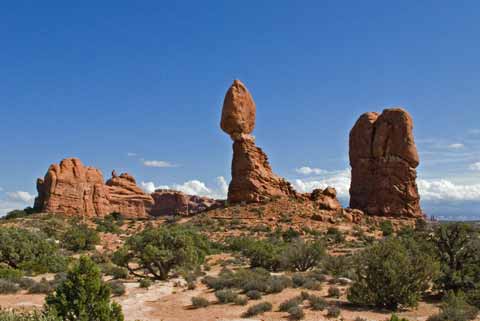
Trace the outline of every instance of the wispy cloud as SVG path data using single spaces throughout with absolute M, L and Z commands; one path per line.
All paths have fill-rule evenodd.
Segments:
M 176 167 L 177 165 L 171 163 L 167 161 L 157 160 L 143 160 L 143 165 L 147 167 L 166 168 Z
M 453 149 L 461 149 L 465 147 L 463 143 L 451 143 L 453 144 L 449 144 L 448 147 L 448 148 Z
M 35 196 L 27 192 L 23 191 L 17 191 L 13 192 L 6 192 L 0 200 L 0 217 L 11 211 L 15 209 L 22 209 L 28 206 L 32 206 Z
M 28 203 L 28 202 L 32 202 L 35 198 L 35 196 L 30 194 L 30 193 L 23 191 L 17 191 L 13 192 L 7 192 L 6 194 L 8 199 L 12 201 L 18 201 Z
M 480 162 L 475 162 L 477 163 L 474 163 L 469 166 L 470 170 L 476 171 L 480 171 Z
M 127 156 L 132 157 L 138 156 L 137 155 L 137 153 L 129 152 L 128 151 Z
M 306 166 L 302 166 L 304 167 L 296 168 L 295 170 L 297 173 L 305 175 L 311 175 L 313 174 L 318 175 L 326 172 L 326 171 L 319 168 L 314 168 Z
M 158 189 L 168 189 L 180 191 L 190 195 L 207 196 L 216 199 L 224 199 L 227 197 L 228 189 L 228 185 L 225 178 L 222 176 L 216 177 L 215 184 L 217 186 L 211 187 L 207 186 L 207 184 L 199 180 L 194 179 L 185 182 L 181 184 L 163 185 L 155 185 L 154 182 L 149 181 L 147 182 L 141 182 L 141 187 L 148 193 L 152 193 Z

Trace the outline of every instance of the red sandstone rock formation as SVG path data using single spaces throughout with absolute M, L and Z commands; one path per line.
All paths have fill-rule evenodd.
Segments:
M 320 189 L 314 189 L 310 195 L 310 199 L 316 203 L 320 209 L 324 210 L 328 210 L 335 211 L 341 210 L 342 207 L 340 203 L 337 198 L 337 193 L 334 187 L 328 187 L 324 190 Z
M 171 215 L 184 215 L 184 216 L 196 214 L 215 207 L 220 206 L 220 202 L 210 198 L 192 195 L 188 195 L 182 192 L 173 190 L 164 189 L 160 189 L 151 194 L 154 200 L 154 205 L 151 210 L 150 214 L 154 216 Z
M 253 136 L 250 135 L 254 129 L 255 121 L 256 107 L 252 97 L 245 86 L 239 80 L 235 80 L 229 89 L 226 94 L 222 111 L 221 127 L 223 131 L 230 135 L 233 141 L 232 180 L 229 186 L 228 196 L 228 200 L 233 203 L 240 202 L 257 202 L 274 197 L 288 196 L 296 198 L 297 194 L 292 187 L 289 182 L 274 174 L 269 164 L 266 154 L 259 148 L 255 145 Z
M 350 193 L 350 207 L 361 210 L 372 215 L 378 215 L 412 217 L 423 217 L 419 202 L 419 196 L 416 183 L 416 168 L 419 164 L 419 159 L 413 137 L 413 122 L 411 116 L 401 108 L 385 109 L 382 114 L 372 113 L 365 113 L 357 121 L 350 133 L 349 151 L 350 163 L 352 170 Z
M 153 199 L 136 186 L 135 180 L 129 174 L 123 174 L 119 176 L 114 175 L 105 185 L 101 171 L 97 169 L 84 166 L 78 158 L 67 158 L 56 164 L 51 165 L 44 179 L 37 179 L 38 196 L 34 206 L 38 211 L 84 217 L 101 217 L 117 211 L 128 217 L 145 217 L 148 209 L 153 203 Z

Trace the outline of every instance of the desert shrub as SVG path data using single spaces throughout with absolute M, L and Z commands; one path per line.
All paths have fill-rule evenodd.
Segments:
M 122 282 L 118 281 L 111 281 L 107 283 L 113 296 L 119 296 L 124 295 L 126 291 L 126 287 L 125 286 Z
M 49 282 L 44 278 L 42 278 L 41 281 L 37 282 L 35 282 L 28 288 L 28 292 L 32 294 L 47 294 L 53 291 L 54 290 L 51 283 Z
M 349 290 L 348 297 L 349 301 L 356 304 L 367 305 L 372 305 L 392 309 L 396 309 L 400 306 L 405 307 L 411 307 L 416 305 L 421 295 L 428 287 L 435 274 L 436 268 L 435 261 L 429 256 L 421 251 L 419 247 L 412 241 L 405 241 L 391 238 L 370 247 L 358 255 L 354 278 L 354 282 Z
M 468 304 L 465 299 L 465 296 L 460 291 L 457 295 L 451 290 L 446 296 L 440 307 L 441 310 L 439 314 L 429 317 L 427 321 L 467 321 L 475 319 L 478 314 L 478 309 Z
M 234 300 L 234 304 L 237 305 L 241 305 L 243 306 L 247 304 L 248 302 L 248 298 L 244 296 L 237 296 Z
M 122 321 L 124 320 L 120 305 L 110 301 L 110 287 L 102 281 L 100 269 L 96 265 L 89 257 L 82 256 L 77 264 L 68 272 L 65 280 L 59 284 L 55 292 L 47 296 L 46 301 L 46 307 L 60 317 L 67 321 L 85 320 L 108 321 Z
M 307 300 L 309 299 L 310 295 L 311 294 L 305 291 L 301 291 L 300 295 L 299 295 L 302 301 Z
M 401 318 L 394 314 L 393 314 L 388 321 L 409 321 L 409 320 L 405 318 Z
M 385 220 L 380 223 L 380 229 L 382 232 L 383 236 L 388 236 L 392 235 L 394 231 L 392 223 L 388 220 Z
M 262 298 L 262 293 L 259 291 L 255 290 L 251 290 L 247 292 L 246 291 L 246 296 L 249 298 L 253 300 L 258 300 Z
M 202 264 L 207 253 L 209 253 L 209 244 L 206 238 L 193 230 L 179 226 L 172 226 L 146 229 L 139 233 L 128 238 L 123 247 L 114 253 L 113 258 L 113 262 L 120 266 L 127 268 L 131 274 L 142 278 L 146 276 L 154 279 L 165 280 L 172 269 L 192 268 Z M 139 272 L 148 271 L 146 275 Z
M 145 288 L 147 289 L 152 286 L 153 282 L 149 279 L 148 278 L 144 278 L 139 281 L 139 285 L 141 288 Z
M 287 311 L 289 315 L 289 319 L 292 320 L 300 320 L 304 318 L 305 316 L 305 314 L 302 308 L 298 306 L 294 306 Z
M 0 310 L 0 320 L 5 321 L 64 321 L 52 313 L 48 311 L 43 312 L 35 311 L 31 312 L 27 312 L 21 311 L 22 312 L 12 311 Z
M 30 207 L 28 207 L 23 210 L 18 210 L 18 209 L 7 212 L 7 214 L 6 215 L 2 217 L 2 219 L 7 220 L 15 219 L 17 218 L 21 218 L 25 217 L 34 213 L 33 209 Z
M 21 288 L 24 289 L 28 289 L 33 286 L 36 282 L 33 279 L 25 277 L 23 277 L 14 282 Z
M 341 310 L 336 306 L 332 306 L 327 309 L 327 315 L 325 315 L 329 318 L 338 318 L 340 316 Z
M 312 310 L 319 311 L 323 311 L 328 306 L 328 302 L 324 299 L 318 296 L 312 295 L 310 295 L 308 299 L 309 303 L 309 307 L 310 306 Z
M 324 271 L 318 270 L 313 270 L 307 274 L 308 277 L 316 280 L 320 282 L 324 282 L 327 280 L 327 276 L 322 272 Z
M 219 290 L 215 291 L 215 295 L 217 299 L 219 302 L 224 304 L 226 303 L 230 303 L 234 302 L 235 298 L 237 297 L 237 293 L 234 292 L 230 289 L 222 289 L 224 290 Z
M 13 294 L 19 291 L 19 286 L 13 282 L 8 280 L 0 279 L 0 294 Z
M 325 247 L 323 243 L 319 241 L 309 241 L 307 242 L 301 239 L 297 239 L 297 240 L 288 245 L 285 251 L 284 256 L 284 263 L 285 267 L 295 271 L 299 271 L 303 272 L 313 268 L 318 265 L 322 257 L 324 257 L 326 252 Z
M 202 308 L 206 307 L 210 304 L 208 300 L 202 297 L 192 297 L 191 299 L 192 307 L 197 308 Z
M 113 279 L 124 279 L 128 278 L 128 271 L 126 268 L 115 265 L 110 263 L 111 264 L 107 264 L 103 265 L 103 270 L 102 268 L 103 273 L 107 275 L 112 276 Z
M 344 235 L 338 228 L 334 227 L 328 227 L 326 235 L 327 239 L 335 243 L 342 243 L 345 241 L 345 237 Z
M 329 287 L 328 290 L 328 296 L 331 297 L 339 298 L 341 296 L 341 292 L 339 288 L 337 287 Z
M 35 273 L 57 272 L 66 268 L 67 261 L 65 257 L 61 256 L 57 246 L 53 241 L 48 239 L 42 232 L 34 232 L 18 228 L 1 227 L 0 230 L 0 262 L 11 268 L 25 271 Z M 8 273 L 3 268 L 3 273 Z
M 268 284 L 267 293 L 279 293 L 283 291 L 286 288 L 292 285 L 292 283 L 291 279 L 285 276 L 272 276 L 269 281 Z
M 4 279 L 14 281 L 16 281 L 22 278 L 23 276 L 23 272 L 17 269 L 14 269 L 10 267 L 0 267 L 0 279 Z
M 65 272 L 61 272 L 56 274 L 55 273 L 54 279 L 51 281 L 50 282 L 53 288 L 55 288 L 63 282 L 67 277 L 67 273 Z
M 287 230 L 281 232 L 281 238 L 286 242 L 290 242 L 300 237 L 301 234 L 297 231 L 292 228 L 288 228 Z
M 76 252 L 80 251 L 93 250 L 98 243 L 99 245 L 100 239 L 98 233 L 94 230 L 90 228 L 85 224 L 73 225 L 69 230 L 67 230 L 63 237 L 62 243 L 65 248 L 72 251 Z
M 279 306 L 279 311 L 284 312 L 288 312 L 292 307 L 296 307 L 300 304 L 301 304 L 303 300 L 302 297 L 298 296 L 292 298 L 282 302 Z
M 348 277 L 352 270 L 354 265 L 351 257 L 345 256 L 327 256 L 322 262 L 323 267 L 326 273 L 335 277 Z
M 114 212 L 102 219 L 99 219 L 95 220 L 96 225 L 96 230 L 99 232 L 118 234 L 122 232 L 120 228 L 123 225 L 124 221 L 123 216 L 119 213 Z
M 436 282 L 437 287 L 446 292 L 450 290 L 468 292 L 476 289 L 480 289 L 480 243 L 478 239 L 477 233 L 471 226 L 464 223 L 451 223 L 447 224 L 441 224 L 435 231 L 432 240 L 436 248 L 437 255 L 440 261 L 440 275 Z
M 259 267 L 264 268 L 271 271 L 278 271 L 282 266 L 282 255 L 285 247 L 284 243 L 276 241 L 270 240 L 256 240 L 247 248 L 242 251 L 243 254 L 248 258 L 249 258 L 251 267 Z
M 298 273 L 292 275 L 292 282 L 294 287 L 301 287 L 306 282 L 307 278 L 305 275 Z
M 305 281 L 301 287 L 311 290 L 315 290 L 317 291 L 322 289 L 322 285 L 321 282 L 309 277 L 308 276 L 305 280 Z
M 258 304 L 257 304 L 250 307 L 248 309 L 242 316 L 243 317 L 250 317 L 267 312 L 272 310 L 272 304 L 269 302 L 263 302 Z

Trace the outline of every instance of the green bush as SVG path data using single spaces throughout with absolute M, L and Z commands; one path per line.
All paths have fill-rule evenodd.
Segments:
M 215 295 L 219 302 L 223 304 L 228 303 L 233 303 L 237 296 L 237 294 L 230 289 L 222 289 L 224 290 L 219 290 L 215 291 Z
M 338 318 L 340 316 L 341 310 L 336 306 L 332 306 L 327 309 L 327 318 Z
M 380 222 L 380 229 L 382 232 L 383 236 L 389 236 L 393 234 L 394 232 L 393 226 L 391 222 L 387 220 Z
M 35 311 L 31 312 L 24 312 L 8 311 L 0 310 L 0 320 L 3 321 L 65 321 L 50 312 L 41 312 Z
M 7 213 L 2 219 L 8 220 L 12 219 L 21 218 L 28 216 L 34 213 L 35 213 L 34 209 L 30 207 L 28 207 L 23 210 L 13 210 Z
M 14 281 L 16 281 L 22 278 L 23 276 L 23 272 L 19 270 L 8 267 L 0 267 L 0 279 L 4 279 Z
M 141 288 L 145 288 L 147 289 L 152 286 L 153 282 L 149 279 L 148 278 L 144 278 L 139 281 L 139 285 Z
M 292 275 L 292 282 L 294 287 L 300 287 L 304 285 L 307 280 L 307 277 L 304 275 L 299 273 L 295 273 L 297 274 Z
M 13 282 L 8 280 L 0 279 L 0 294 L 13 294 L 19 291 L 19 289 L 18 285 Z
M 113 296 L 120 296 L 124 295 L 126 291 L 126 287 L 125 286 L 122 282 L 118 281 L 111 281 L 107 283 Z
M 344 235 L 338 228 L 334 227 L 329 227 L 327 230 L 326 236 L 328 240 L 333 242 L 336 243 L 342 243 L 345 241 L 345 237 Z
M 351 257 L 345 256 L 327 256 L 322 263 L 325 272 L 332 276 L 336 278 L 339 277 L 348 277 L 352 270 L 355 265 L 353 262 Z
M 248 302 L 248 298 L 244 296 L 238 296 L 234 299 L 234 303 L 235 305 L 239 305 L 243 306 L 247 304 Z
M 123 247 L 113 254 L 113 262 L 120 266 L 127 268 L 132 275 L 143 278 L 147 276 L 153 279 L 166 280 L 171 270 L 175 268 L 192 268 L 198 266 L 203 263 L 205 257 L 209 252 L 209 243 L 205 237 L 190 229 L 178 226 L 145 229 L 139 233 L 128 238 Z M 147 274 L 139 273 L 147 270 Z
M 301 296 L 296 296 L 296 297 L 289 299 L 283 302 L 279 305 L 279 311 L 284 312 L 288 312 L 292 307 L 296 307 L 300 304 L 301 304 L 303 300 Z
M 322 284 L 318 281 L 312 278 L 308 277 L 305 280 L 305 281 L 301 287 L 311 290 L 315 290 L 317 291 L 322 289 Z
M 270 240 L 257 240 L 252 243 L 245 249 L 242 252 L 246 257 L 250 259 L 250 263 L 251 267 L 259 267 L 264 268 L 271 271 L 277 271 L 281 269 L 282 265 L 283 258 L 282 257 L 285 246 L 282 242 Z
M 103 266 L 103 272 L 104 274 L 112 276 L 113 279 L 127 279 L 128 277 L 128 271 L 126 268 L 117 266 L 118 265 L 111 264 L 107 264 Z
M 46 301 L 46 307 L 60 317 L 67 321 L 87 321 L 91 320 L 102 321 L 123 321 L 124 319 L 120 306 L 116 303 L 110 301 L 110 287 L 102 281 L 100 269 L 96 265 L 89 257 L 82 256 L 77 264 L 68 272 L 65 280 L 59 284 L 55 292 L 47 296 Z
M 60 255 L 57 245 L 53 241 L 48 239 L 42 232 L 33 232 L 24 229 L 9 227 L 0 227 L 0 262 L 13 269 L 22 270 L 31 273 L 39 273 L 56 272 L 64 270 L 67 264 L 66 258 Z M 0 269 L 0 273 L 17 273 L 10 270 Z
M 99 245 L 100 239 L 98 233 L 94 230 L 90 228 L 85 224 L 78 225 L 74 225 L 64 234 L 62 242 L 64 247 L 69 250 L 76 252 L 80 251 L 93 250 L 98 243 Z
M 457 295 L 452 291 L 447 294 L 445 299 L 440 308 L 441 310 L 439 314 L 430 317 L 427 321 L 467 321 L 475 319 L 478 314 L 478 309 L 468 304 L 465 299 L 465 296 L 460 291 Z
M 27 290 L 31 287 L 37 282 L 31 278 L 23 277 L 14 282 L 22 289 L 26 289 Z
M 258 300 L 262 298 L 262 293 L 259 291 L 255 290 L 251 290 L 247 292 L 246 291 L 246 295 L 249 299 L 254 300 Z
M 408 319 L 402 318 L 400 318 L 396 315 L 394 313 L 388 321 L 409 321 Z
M 47 294 L 52 292 L 53 290 L 53 288 L 50 282 L 49 282 L 44 278 L 42 278 L 41 281 L 37 282 L 35 282 L 28 288 L 28 292 L 32 294 Z
M 123 225 L 124 221 L 120 213 L 113 213 L 103 218 L 95 220 L 96 226 L 96 230 L 99 232 L 118 234 L 119 234 L 123 231 L 119 228 Z
M 242 316 L 242 317 L 246 317 L 246 318 L 255 316 L 256 315 L 264 313 L 272 310 L 272 304 L 269 302 L 264 302 L 257 304 L 250 307 L 248 309 Z
M 416 306 L 421 295 L 428 287 L 436 272 L 436 265 L 434 260 L 422 251 L 416 243 L 411 240 L 403 240 L 391 238 L 370 247 L 358 256 L 353 283 L 348 294 L 348 300 L 355 304 L 376 306 L 396 310 L 399 306 L 406 307 Z
M 337 287 L 329 287 L 328 292 L 328 296 L 331 297 L 339 298 L 341 296 L 341 292 L 339 288 Z
M 298 306 L 294 306 L 287 311 L 289 315 L 289 319 L 292 320 L 300 320 L 304 318 L 305 316 L 305 314 L 302 308 Z
M 202 308 L 206 307 L 210 304 L 208 300 L 202 297 L 192 297 L 191 299 L 192 307 L 197 308 Z
M 317 311 L 322 311 L 327 308 L 328 304 L 326 300 L 318 296 L 312 295 L 310 295 L 308 299 L 311 309 Z
M 309 241 L 307 242 L 301 239 L 298 239 L 287 246 L 284 255 L 284 263 L 285 267 L 295 271 L 299 271 L 303 272 L 313 268 L 318 265 L 322 257 L 324 257 L 326 252 L 325 247 L 323 243 L 319 241 Z

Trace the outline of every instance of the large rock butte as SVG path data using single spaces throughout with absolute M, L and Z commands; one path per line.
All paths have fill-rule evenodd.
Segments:
M 408 112 L 400 108 L 385 109 L 380 115 L 374 112 L 365 113 L 359 118 L 350 132 L 349 151 L 350 164 L 352 168 L 350 192 L 350 208 L 359 209 L 371 215 L 377 215 L 407 217 L 422 217 L 423 213 L 420 207 L 420 199 L 416 183 L 416 168 L 419 164 L 419 159 L 413 136 L 413 121 Z
M 101 217 L 117 211 L 127 217 L 134 218 L 146 217 L 149 209 L 153 204 L 153 200 L 151 196 L 145 193 L 137 186 L 134 178 L 126 173 L 117 176 L 113 171 L 112 178 L 105 183 L 101 171 L 92 167 L 84 166 L 78 158 L 68 158 L 50 166 L 44 179 L 37 179 L 38 196 L 35 200 L 34 208 L 39 211 L 73 216 L 92 217 Z
M 222 130 L 229 134 L 234 142 L 233 147 L 233 156 L 231 173 L 232 179 L 229 186 L 228 195 L 228 201 L 233 203 L 244 202 L 257 202 L 275 197 L 280 197 L 284 196 L 293 197 L 297 197 L 297 194 L 288 181 L 274 174 L 271 168 L 266 154 L 259 148 L 255 145 L 254 137 L 250 135 L 253 131 L 255 124 L 256 107 L 252 97 L 243 83 L 236 79 L 228 90 L 225 97 L 222 111 L 221 126 Z

